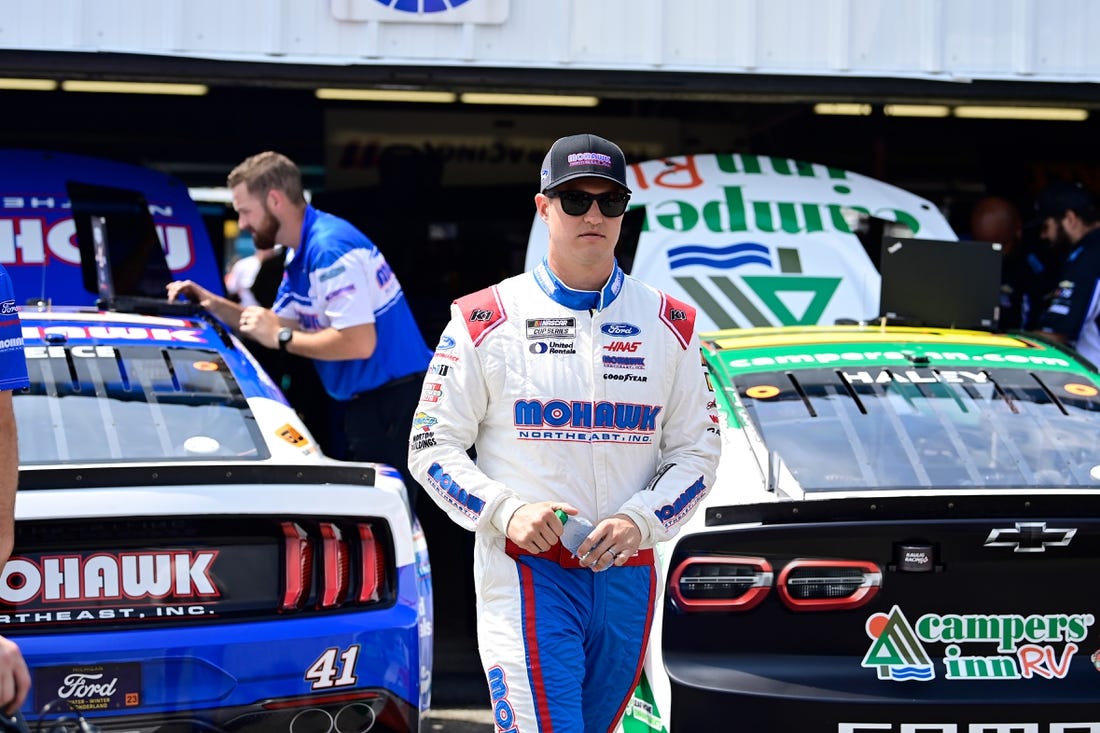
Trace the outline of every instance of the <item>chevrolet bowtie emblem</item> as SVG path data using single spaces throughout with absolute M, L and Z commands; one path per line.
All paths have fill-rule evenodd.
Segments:
M 1013 547 L 1015 552 L 1044 552 L 1047 547 L 1063 547 L 1068 546 L 1075 535 L 1077 529 L 1065 529 L 1047 528 L 1046 522 L 1016 522 L 1014 528 L 992 529 L 984 544 L 987 547 Z

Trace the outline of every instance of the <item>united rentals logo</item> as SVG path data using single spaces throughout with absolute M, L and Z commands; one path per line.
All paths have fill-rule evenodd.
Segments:
M 531 343 L 528 348 L 529 352 L 536 355 L 545 354 L 575 354 L 576 350 L 573 341 L 564 340 L 566 341 L 536 341 Z
M 1068 673 L 1074 656 L 1095 622 L 1094 614 L 924 614 L 912 625 L 897 605 L 888 613 L 875 613 L 866 620 L 865 629 L 872 642 L 860 666 L 877 670 L 879 679 L 898 681 L 930 681 L 936 673 L 924 644 L 945 644 L 942 661 L 944 678 L 951 680 L 976 680 L 1063 679 Z M 977 645 L 983 654 L 966 655 L 966 645 Z

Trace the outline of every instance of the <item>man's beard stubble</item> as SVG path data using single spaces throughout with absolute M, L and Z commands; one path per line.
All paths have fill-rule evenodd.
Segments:
M 279 228 L 278 222 L 265 207 L 264 215 L 262 220 L 260 226 L 251 232 L 254 247 L 258 250 L 270 250 L 274 248 L 277 243 L 275 238 Z

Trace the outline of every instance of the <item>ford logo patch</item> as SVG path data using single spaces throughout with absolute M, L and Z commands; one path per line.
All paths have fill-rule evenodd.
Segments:
M 627 323 L 608 323 L 601 326 L 600 330 L 603 334 L 614 337 L 629 337 L 638 335 L 641 331 L 640 327 Z

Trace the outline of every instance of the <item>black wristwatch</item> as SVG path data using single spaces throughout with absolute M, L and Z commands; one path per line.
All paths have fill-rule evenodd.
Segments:
M 294 332 L 292 328 L 287 327 L 283 327 L 278 331 L 277 338 L 278 346 L 279 350 L 285 352 L 287 349 L 289 343 L 293 337 Z

